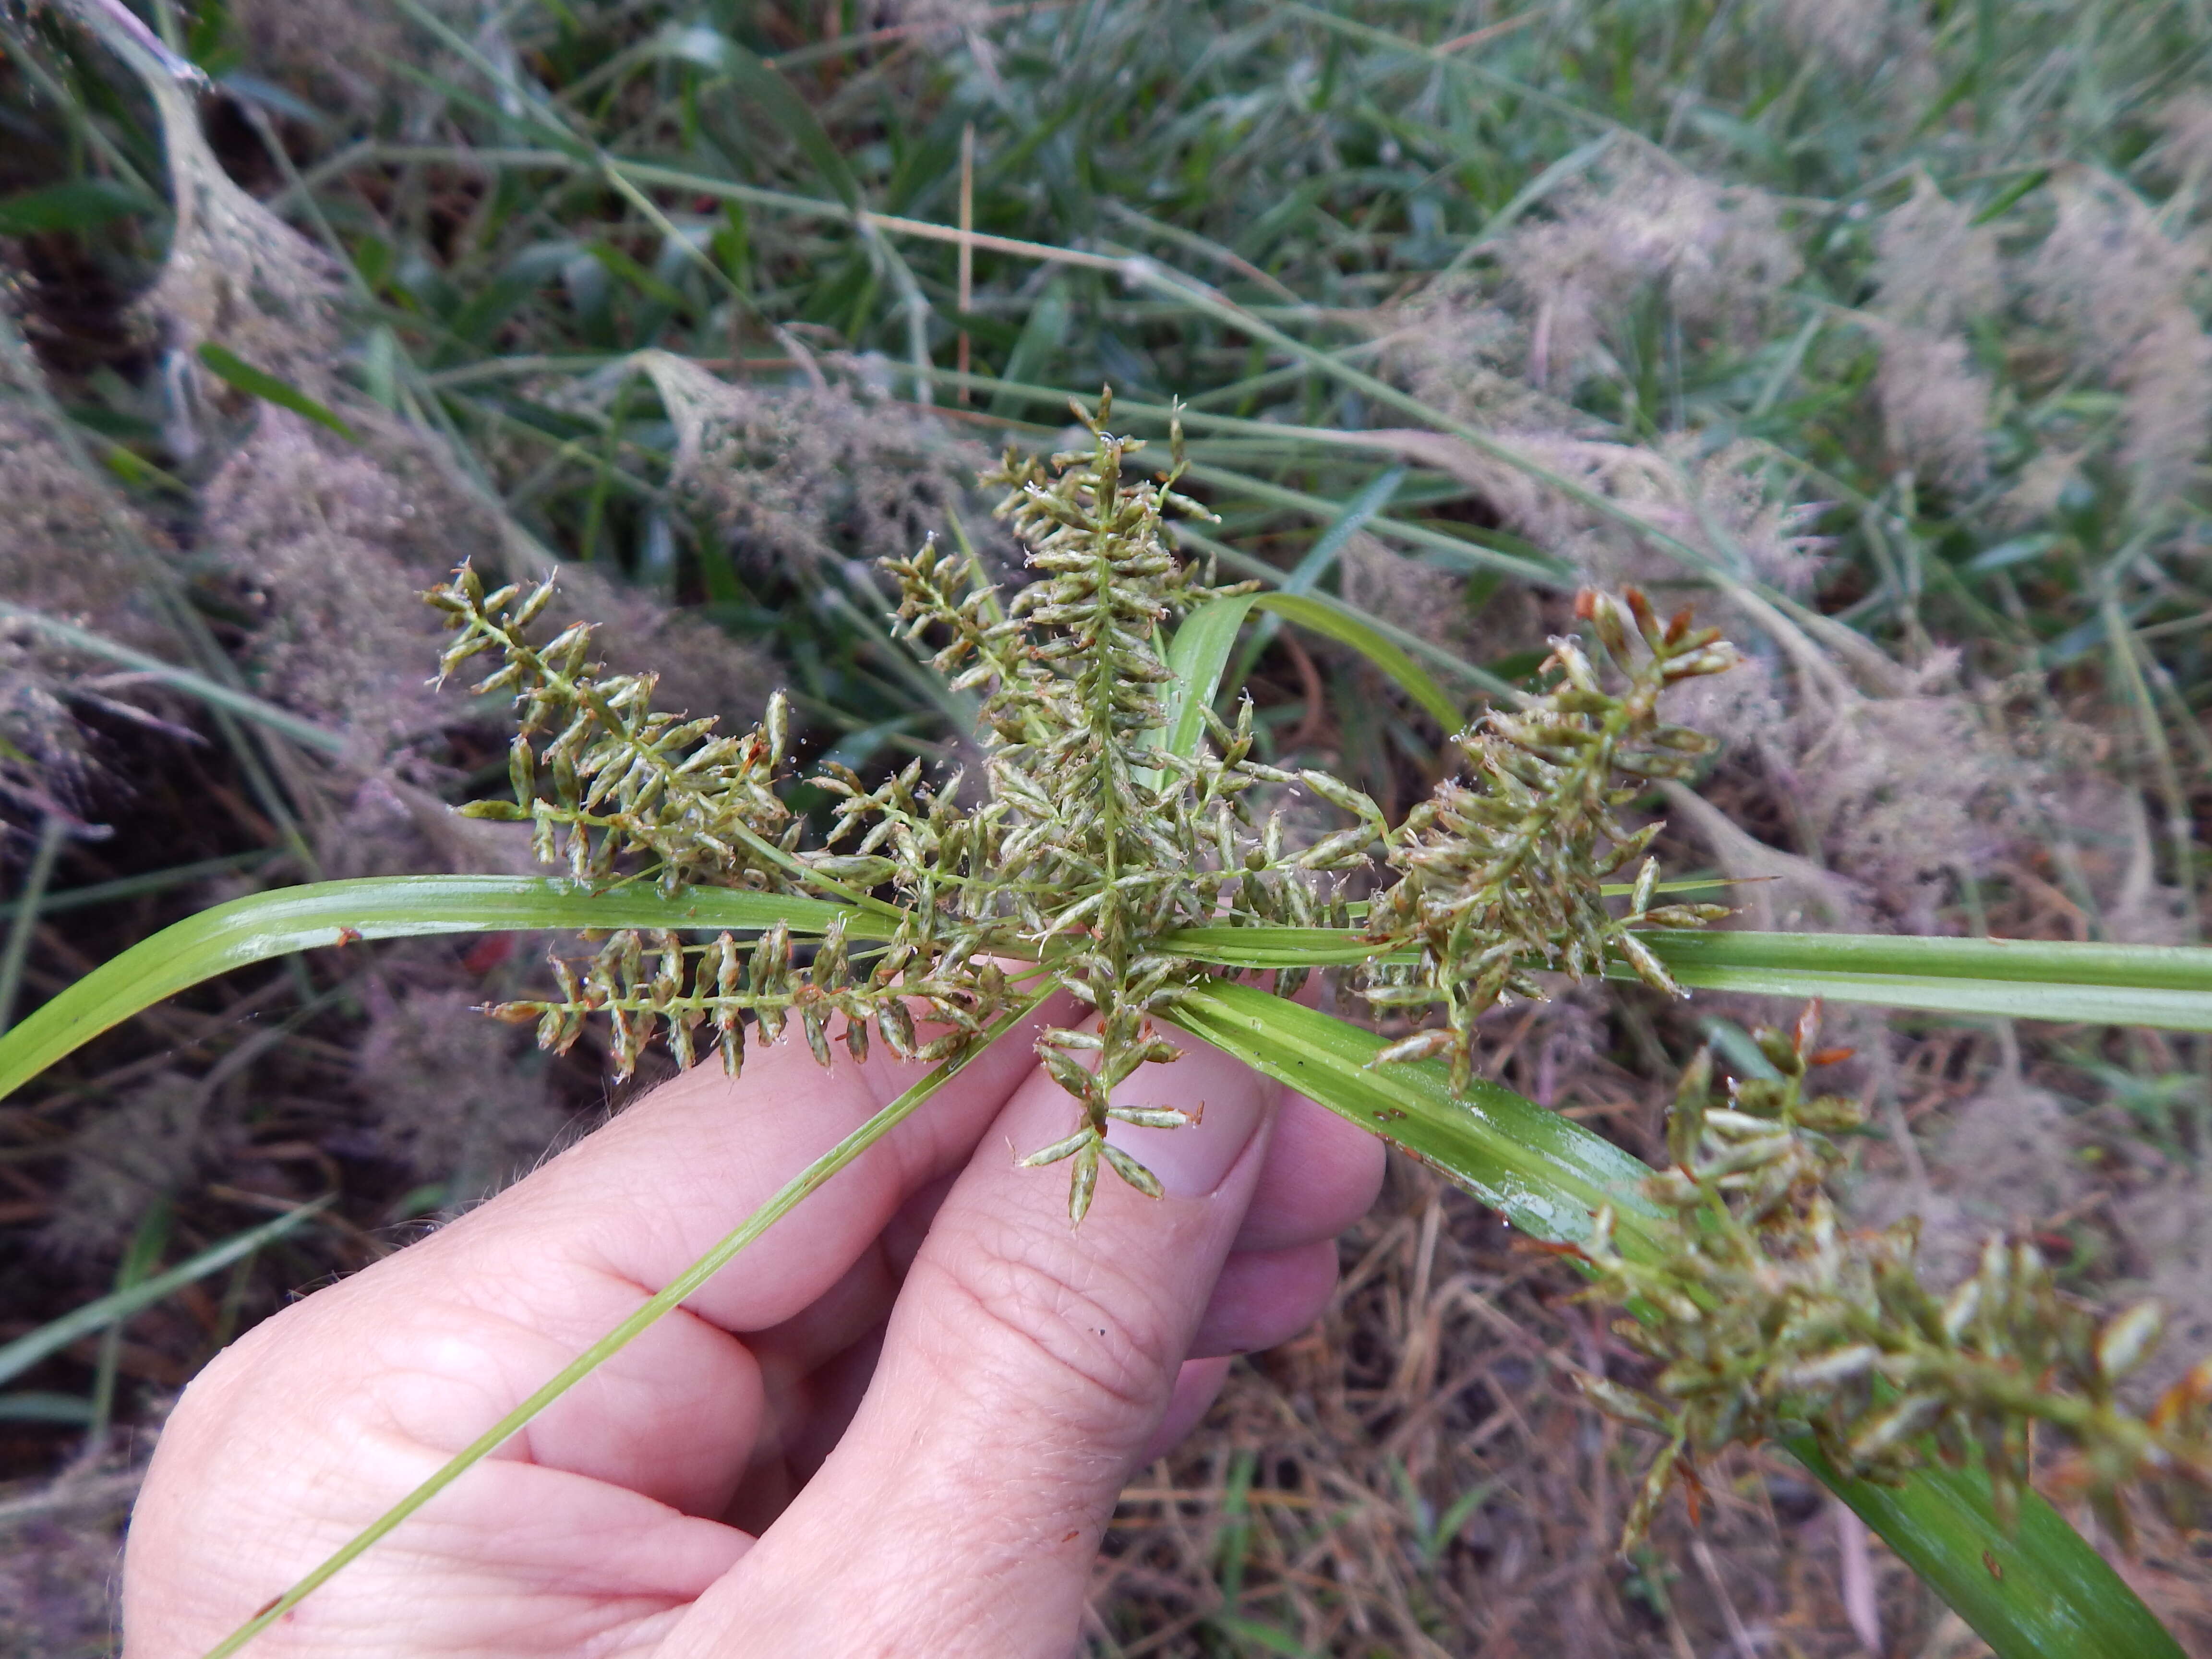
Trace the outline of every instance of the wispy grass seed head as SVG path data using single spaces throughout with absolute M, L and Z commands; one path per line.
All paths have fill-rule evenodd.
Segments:
M 197 454 L 204 440 L 204 407 L 219 400 L 217 383 L 202 369 L 195 356 L 204 343 L 218 344 L 258 368 L 326 400 L 332 395 L 338 343 L 336 310 L 343 287 L 334 262 L 233 180 L 209 144 L 189 92 L 173 82 L 153 84 L 170 174 L 174 219 L 172 243 L 159 276 L 139 303 L 170 353 L 167 377 L 173 403 L 167 436 L 170 448 L 184 459 Z
M 1899 467 L 1960 495 L 1978 490 L 1987 479 L 1994 384 L 1974 363 L 1968 343 L 1962 337 L 1905 324 L 1875 323 L 1881 356 L 1875 386 L 1888 441 Z
M 1621 170 L 1603 187 L 1585 184 L 1562 194 L 1551 220 L 1519 227 L 1500 244 L 1497 258 L 1516 287 L 1529 322 L 1529 380 L 1537 386 L 1570 385 L 1585 372 L 1614 368 L 1606 342 L 1610 326 L 1644 290 L 1657 288 L 1686 327 L 1717 331 L 1740 345 L 1752 339 L 1766 302 L 1802 269 L 1799 252 L 1782 226 L 1779 205 L 1757 189 L 1724 187 L 1694 173 L 1642 164 Z
M 674 477 L 693 503 L 710 519 L 739 565 L 757 569 L 850 562 L 864 567 L 947 531 L 950 515 L 964 501 L 966 485 L 989 460 L 981 446 L 953 437 L 939 421 L 878 398 L 848 375 L 821 389 L 724 381 L 672 353 L 652 352 L 641 358 L 678 430 Z
M 2003 276 L 1995 228 L 1974 223 L 1975 214 L 1967 204 L 1950 201 L 1923 172 L 1915 176 L 1911 198 L 1883 216 L 1875 232 L 1876 303 L 1883 314 L 1906 326 L 1942 332 L 1996 311 L 2004 301 Z

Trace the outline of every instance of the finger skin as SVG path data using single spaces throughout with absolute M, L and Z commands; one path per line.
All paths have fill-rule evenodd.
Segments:
M 1381 1138 L 1308 1099 L 1292 1095 L 1279 1111 L 1267 1159 L 1236 1246 L 1238 1251 L 1273 1249 L 1336 1237 L 1368 1212 L 1379 1194 L 1386 1168 L 1386 1149 Z
M 1383 1175 L 1382 1146 L 1373 1136 L 1303 1098 L 1292 1097 L 1280 1105 L 1249 1211 L 1203 1316 L 1191 1352 L 1206 1358 L 1188 1362 L 1152 1457 L 1170 1449 L 1198 1424 L 1225 1372 L 1212 1358 L 1273 1347 L 1309 1326 L 1325 1307 L 1336 1278 L 1335 1237 L 1370 1207 Z M 829 1295 L 787 1324 L 748 1339 L 763 1370 L 769 1402 L 763 1434 L 774 1443 L 757 1445 L 744 1485 L 724 1518 L 756 1532 L 779 1513 L 842 1435 L 856 1411 L 880 1348 L 881 1328 L 904 1274 L 955 1177 L 947 1176 L 913 1194 L 879 1242 Z M 1203 1393 L 1193 1392 L 1200 1371 L 1206 1378 Z
M 1228 1257 L 1188 1351 L 1192 1356 L 1208 1358 L 1261 1351 L 1288 1340 L 1313 1323 L 1327 1305 L 1338 1278 L 1338 1254 L 1333 1238 L 1269 1251 L 1239 1251 Z
M 1170 1452 L 1194 1431 L 1212 1407 L 1226 1382 L 1231 1362 L 1227 1356 L 1190 1358 L 1179 1369 L 1166 1411 L 1146 1446 L 1137 1460 L 1138 1468 L 1150 1464 Z
M 135 1518 L 124 1577 L 128 1659 L 196 1655 L 341 1544 L 614 1325 L 910 1079 L 914 1070 L 877 1062 L 824 1075 L 795 1044 L 758 1054 L 738 1091 L 711 1073 L 691 1073 L 453 1226 L 265 1322 L 224 1352 L 187 1389 L 161 1440 Z M 575 1618 L 612 1633 L 684 1603 L 726 1569 L 747 1540 L 708 1517 L 727 1507 L 749 1462 L 765 1404 L 758 1364 L 733 1331 L 775 1326 L 810 1305 L 848 1273 L 911 1192 L 963 1161 L 1018 1081 L 1036 1073 L 1028 1036 L 1019 1030 L 981 1056 L 919 1113 L 768 1234 L 729 1272 L 586 1380 L 495 1455 L 509 1470 L 477 1469 L 258 1644 L 257 1653 L 444 1651 L 442 1629 L 530 1626 L 535 1559 L 502 1564 L 473 1558 L 504 1547 L 517 1513 L 570 1513 L 589 1570 L 553 1578 L 574 1590 Z M 646 1542 L 643 1568 L 588 1542 L 611 1524 Z M 622 1591 L 634 1578 L 643 1585 L 643 1613 Z M 595 1492 L 608 1519 L 583 1525 Z
M 1275 1342 L 1303 1325 L 1328 1292 L 1316 1243 L 1364 1209 L 1380 1176 L 1379 1146 L 1306 1102 L 1289 1105 L 1233 1159 L 1237 1194 L 1150 1206 L 1103 1176 L 1099 1208 L 1079 1236 L 1066 1231 L 1064 1170 L 1014 1171 L 1006 1152 L 1064 1134 L 1068 1102 L 1036 1072 L 1027 1035 L 1017 1032 L 739 1259 L 739 1262 L 257 1644 L 257 1653 L 644 1653 L 733 1565 L 829 1452 L 870 1380 L 891 1306 L 953 1187 L 986 1166 L 1000 1249 L 1036 1233 L 1064 1271 L 1071 1240 L 1107 1242 L 1102 1219 L 1133 1204 L 1139 1215 L 1196 1204 L 1211 1219 L 1169 1230 L 1200 1239 L 1156 1321 L 1143 1407 L 1125 1420 L 1109 1462 L 1124 1468 L 1195 1424 L 1223 1371 L 1203 1355 Z M 494 1202 L 424 1242 L 268 1321 L 210 1367 L 172 1416 L 135 1522 L 125 1585 L 129 1659 L 197 1654 L 351 1534 L 658 1289 L 789 1176 L 911 1080 L 914 1070 L 878 1060 L 826 1076 L 792 1044 L 757 1054 L 741 1085 L 696 1072 L 663 1089 Z M 1194 1102 L 1232 1085 L 1249 1094 L 1255 1126 L 1273 1091 L 1206 1050 L 1159 1073 Z M 979 1220 L 972 1193 L 954 1215 L 965 1244 L 935 1241 L 939 1253 L 974 1248 Z M 1164 1170 L 1206 1130 L 1168 1132 Z M 1058 1571 L 1078 1584 L 1091 1544 L 1080 1545 Z M 964 1355 L 948 1340 L 937 1358 L 957 1376 Z M 985 1443 L 1001 1426 L 969 1417 Z M 923 1276 L 945 1284 L 941 1258 Z
M 1043 1185 L 990 1146 L 1001 1136 L 1020 1149 L 1051 1142 L 1065 1133 L 1069 1105 L 1042 1074 L 1023 1085 L 938 1213 L 893 1313 L 873 1379 L 849 1431 L 779 1522 L 670 1635 L 665 1659 L 750 1654 L 977 1655 L 1062 1659 L 1076 1629 L 1088 1567 L 1127 1477 L 1163 1426 L 1187 1357 L 1265 1162 L 1277 1089 L 1226 1057 L 1201 1048 L 1170 1067 L 1144 1067 L 1129 1085 L 1145 1103 L 1206 1110 L 1199 1128 L 1129 1136 L 1129 1145 L 1162 1173 L 1212 1184 L 1189 1194 L 1149 1200 L 1104 1175 L 1087 1219 L 1072 1230 L 1059 1184 Z

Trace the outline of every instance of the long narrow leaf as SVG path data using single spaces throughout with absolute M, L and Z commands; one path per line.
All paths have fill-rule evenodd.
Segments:
M 2151 1611 L 2057 1510 L 2033 1493 L 2025 1495 L 2012 1529 L 2000 1524 L 1989 1502 L 1987 1481 L 1975 1473 L 1930 1466 L 1902 1487 L 1887 1487 L 1841 1475 L 1808 1435 L 1790 1440 L 1790 1452 L 1852 1509 L 1914 1572 L 2005 1659 L 2184 1659 L 2184 1650 Z
M 98 1298 L 0 1347 L 0 1382 L 5 1382 L 81 1339 L 102 1331 L 167 1298 L 180 1289 L 241 1259 L 303 1224 L 326 1208 L 331 1200 L 327 1197 L 298 1207 L 273 1220 L 230 1237 L 167 1271 Z
M 2212 948 L 2014 939 L 1720 931 L 1650 931 L 1643 935 L 1673 968 L 1715 966 L 1849 972 L 1877 975 L 1977 979 L 2006 982 L 2134 987 L 2212 994 Z
M 1447 675 L 1473 685 L 1491 696 L 1511 702 L 1521 695 L 1510 683 L 1483 668 L 1463 660 L 1413 633 L 1363 612 L 1352 612 L 1376 633 L 1411 657 L 1423 659 Z M 1264 559 L 1204 535 L 1184 522 L 1175 526 L 1179 544 L 1206 553 L 1232 572 L 1273 584 L 1280 582 L 1285 573 Z
M 1595 1209 L 1609 1200 L 1623 1213 L 1623 1248 L 1643 1237 L 1635 1218 L 1659 1216 L 1638 1188 L 1650 1170 L 1631 1154 L 1501 1086 L 1478 1080 L 1466 1097 L 1453 1095 L 1444 1067 L 1433 1062 L 1366 1069 L 1383 1043 L 1376 1035 L 1250 986 L 1221 982 L 1185 994 L 1166 1015 L 1180 1026 L 1429 1162 L 1531 1234 L 1547 1242 L 1572 1243 L 1587 1236 Z
M 350 441 L 359 442 L 359 434 L 342 417 L 303 391 L 249 362 L 213 341 L 201 344 L 197 355 L 204 366 L 226 382 L 252 396 L 290 410 Z
M 1386 507 L 1407 474 L 1403 465 L 1387 469 L 1347 503 L 1341 515 L 1328 526 L 1285 579 L 1281 591 L 1287 593 L 1313 592 L 1358 533 Z
M 1423 707 L 1447 733 L 1455 732 L 1465 722 L 1462 710 L 1436 681 L 1407 653 L 1344 605 L 1322 595 L 1273 592 L 1255 596 L 1256 606 L 1359 652 Z
M 1204 727 L 1204 713 L 1212 703 L 1239 631 L 1260 595 L 1244 594 L 1215 600 L 1191 613 L 1177 630 L 1167 653 L 1167 665 L 1176 676 L 1170 693 L 1170 720 L 1163 745 L 1170 754 L 1193 756 Z
M 126 185 L 108 179 L 89 179 L 62 183 L 0 198 L 0 235 L 26 237 L 62 231 L 85 231 L 123 217 L 161 212 L 162 203 Z
M 283 889 L 234 901 L 173 925 L 122 953 L 34 1012 L 0 1039 L 0 1097 L 3 1097 L 75 1048 L 160 1000 L 223 972 L 295 951 L 377 939 L 455 933 L 581 928 L 759 929 L 781 922 L 798 932 L 817 933 L 844 915 L 856 937 L 872 937 L 873 920 L 830 902 L 741 891 L 696 889 L 670 897 L 644 884 L 603 890 L 558 878 L 448 876 L 360 879 Z
M 1248 986 L 1225 984 L 1188 994 L 1168 1015 L 1176 1024 L 1354 1122 L 1385 1136 L 1491 1205 L 1522 1230 L 1548 1242 L 1572 1242 L 1588 1236 L 1598 1204 L 1611 1202 L 1617 1218 L 1616 1245 L 1628 1255 L 1656 1250 L 1652 1209 L 1639 1188 L 1650 1169 L 1599 1136 L 1497 1085 L 1480 1082 L 1464 1101 L 1452 1096 L 1443 1066 L 1431 1061 L 1365 1069 L 1383 1044 L 1380 1037 Z M 2106 1561 L 2047 1504 L 2028 1493 L 2010 1530 L 1997 1522 L 1984 1480 L 1972 1472 L 1924 1469 L 1895 1489 L 1845 1479 L 1809 1445 L 1788 1448 L 1840 1496 L 2005 1659 L 2181 1659 L 2181 1649 Z
M 1803 1000 L 1813 997 L 1934 1012 L 2191 1030 L 2212 1030 L 2212 949 L 1983 939 L 1655 930 L 1640 934 L 1680 981 L 1688 987 Z M 1182 930 L 1172 936 L 1175 948 L 1209 963 L 1251 969 L 1346 964 L 1369 959 L 1372 951 L 1356 930 L 1218 926 Z M 1632 978 L 1627 968 L 1608 969 L 1613 977 Z
M 2039 941 L 1717 932 L 1652 932 L 1643 936 L 1678 980 L 1690 988 L 1743 992 L 1800 1000 L 1811 997 L 1936 1012 L 2190 1030 L 2212 1030 L 2212 949 Z
M 2212 1030 L 2212 994 L 2115 987 L 1929 976 L 1822 972 L 1813 969 L 1772 969 L 1668 961 L 1671 972 L 1684 987 L 1773 996 L 1801 1001 L 1809 998 L 1957 1015 L 2024 1018 L 2067 1024 L 2092 1024 L 2196 1031 Z M 1635 977 L 1626 968 L 1608 966 L 1607 977 L 1625 980 Z
M 863 206 L 860 185 L 844 155 L 823 128 L 815 112 L 775 67 L 726 36 L 700 24 L 685 32 L 687 40 L 699 43 L 710 39 L 720 65 L 748 102 L 790 138 L 848 210 L 858 211 Z M 708 54 L 694 48 L 694 61 L 702 60 Z
M 347 750 L 343 734 L 317 725 L 259 698 L 30 608 L 0 600 L 0 618 L 34 629 L 60 645 L 130 668 L 148 679 L 179 689 L 211 705 L 270 729 L 307 748 L 336 757 Z
M 1346 965 L 1374 959 L 1375 951 L 1358 930 L 1281 926 L 1219 925 L 1180 929 L 1168 935 L 1164 942 L 1177 952 L 1209 963 L 1253 969 Z

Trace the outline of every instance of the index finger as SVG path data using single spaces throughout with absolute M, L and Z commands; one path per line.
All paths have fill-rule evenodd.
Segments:
M 653 1295 L 807 1167 L 924 1076 L 930 1068 L 881 1054 L 821 1069 L 801 1044 L 789 1041 L 757 1049 L 741 1080 L 732 1081 L 710 1065 L 682 1074 L 487 1205 L 402 1256 L 416 1271 L 475 1284 L 491 1310 L 545 1333 L 593 1340 L 605 1330 L 601 1298 L 583 1290 L 589 1279 L 609 1277 Z M 1017 1085 L 1034 1069 L 1036 1032 L 1067 1012 L 1058 997 L 1030 1014 L 966 1064 L 920 1109 L 746 1250 L 742 1270 L 718 1276 L 684 1304 L 687 1311 L 733 1334 L 760 1330 L 789 1319 L 836 1283 L 912 1194 L 961 1165 Z

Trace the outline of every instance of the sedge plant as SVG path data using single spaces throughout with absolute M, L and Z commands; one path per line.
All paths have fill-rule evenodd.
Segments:
M 489 586 L 467 567 L 428 596 L 453 634 L 441 665 L 514 704 L 509 798 L 462 810 L 527 825 L 547 878 L 416 878 L 294 889 L 227 905 L 137 946 L 0 1038 L 0 1087 L 11 1089 L 99 1030 L 208 974 L 291 949 L 401 934 L 564 927 L 593 931 L 594 953 L 553 959 L 551 991 L 490 1011 L 565 1050 L 596 1020 L 625 1074 L 650 1042 L 737 1074 L 750 1044 L 802 1040 L 825 1067 L 883 1046 L 931 1070 L 683 1275 L 302 1582 L 275 1597 L 210 1656 L 234 1653 L 686 1296 L 908 1114 L 1055 987 L 1071 990 L 1094 1018 L 1041 1034 L 1038 1057 L 1069 1097 L 1068 1132 L 1023 1159 L 1068 1169 L 1070 1220 L 1079 1224 L 1102 1177 L 1157 1194 L 1154 1176 L 1109 1138 L 1114 1121 L 1173 1129 L 1185 1114 L 1143 1103 L 1146 1068 L 1174 1060 L 1167 1025 L 1214 1043 L 1423 1158 L 1580 1267 L 1656 1369 L 1648 1389 L 1588 1378 L 1594 1403 L 1659 1435 L 1629 1542 L 1678 1479 L 1695 1498 L 1698 1462 L 1732 1442 L 1779 1441 L 1830 1483 L 2004 1656 L 2179 1653 L 2141 1602 L 2027 1484 L 2031 1423 L 2070 1438 L 2074 1479 L 2109 1516 L 2139 1485 L 2188 1514 L 2212 1488 L 2212 1367 L 2198 1367 L 2146 1419 L 2124 1410 L 2112 1388 L 2156 1337 L 2153 1308 L 2101 1322 L 2059 1297 L 2030 1246 L 2000 1239 L 1948 1299 L 1921 1285 L 1909 1227 L 1861 1235 L 1843 1227 L 1825 1190 L 1857 1109 L 1803 1086 L 1820 1062 L 1812 1020 L 1760 1040 L 1781 1080 L 1741 1082 L 1718 1103 L 1703 1056 L 1686 1077 L 1662 1171 L 1476 1075 L 1476 1022 L 1501 1000 L 1543 995 L 1542 974 L 1635 979 L 1670 997 L 1698 984 L 1966 1012 L 1990 1009 L 2212 1029 L 2212 971 L 2198 951 L 1706 933 L 1725 908 L 1679 898 L 1649 854 L 1659 825 L 1625 821 L 1654 783 L 1687 777 L 1711 741 L 1662 717 L 1668 687 L 1733 667 L 1735 648 L 1685 614 L 1662 619 L 1637 592 L 1581 597 L 1582 636 L 1556 638 L 1535 690 L 1457 736 L 1465 767 L 1395 826 L 1370 797 L 1323 770 L 1276 768 L 1255 757 L 1251 705 L 1219 715 L 1215 693 L 1252 597 L 1178 556 L 1170 515 L 1205 510 L 1177 492 L 1182 456 L 1149 473 L 1104 400 L 1076 411 L 1091 441 L 1048 463 L 1011 457 L 990 477 L 1036 579 L 1004 596 L 971 552 L 929 544 L 890 562 L 899 631 L 952 690 L 978 697 L 980 777 L 927 777 L 918 763 L 878 783 L 827 762 L 808 781 L 835 802 L 818 845 L 792 802 L 787 712 L 780 698 L 744 732 L 654 706 L 655 678 L 594 662 L 591 625 L 547 629 L 553 585 Z M 1311 971 L 1332 965 L 1380 1032 L 1291 1000 Z M 1337 827 L 1294 835 L 1310 796 Z

